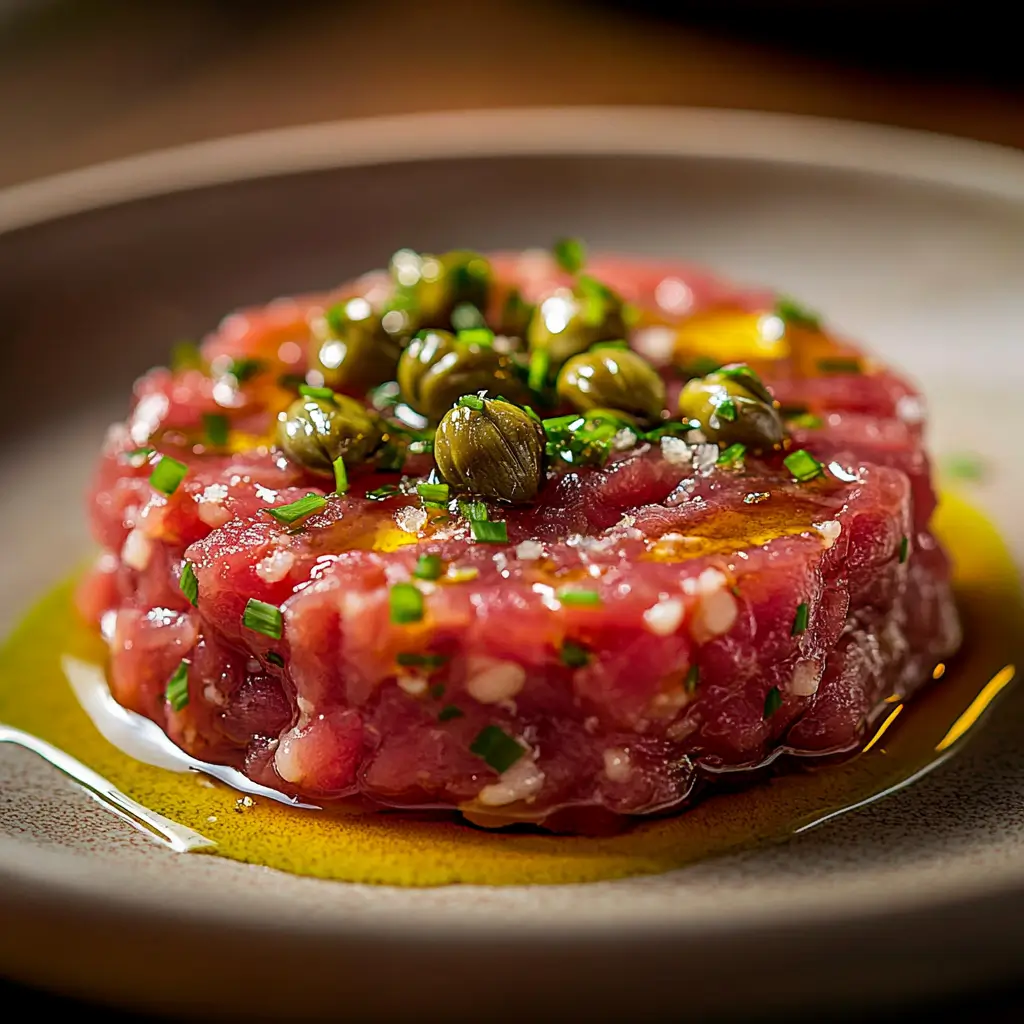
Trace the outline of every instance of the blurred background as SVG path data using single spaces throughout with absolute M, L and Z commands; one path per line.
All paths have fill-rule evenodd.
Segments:
M 0 0 L 0 187 L 143 151 L 230 134 L 332 119 L 434 110 L 568 104 L 687 105 L 793 112 L 925 129 L 1014 146 L 1024 146 L 1024 75 L 1015 38 L 993 0 L 953 3 L 912 0 L 676 0 L 236 0 Z M 1020 992 L 1005 992 L 974 999 L 963 1006 L 978 1020 L 1019 1020 Z M 66 1003 L 0 983 L 0 1007 L 67 1010 Z M 938 1008 L 920 1007 L 920 1020 Z
M 344 117 L 472 107 L 608 103 L 718 106 L 796 112 L 904 125 L 1015 145 L 1024 144 L 1024 72 L 994 0 L 952 3 L 911 0 L 664 0 L 135 0 L 0 0 L 0 186 L 126 154 L 231 133 Z

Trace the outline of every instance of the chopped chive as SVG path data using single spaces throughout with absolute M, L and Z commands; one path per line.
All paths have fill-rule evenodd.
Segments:
M 794 619 L 791 631 L 791 636 L 796 636 L 801 634 L 806 630 L 809 620 L 809 607 L 807 603 L 800 603 L 797 608 Z
M 821 319 L 819 315 L 803 306 L 793 299 L 788 297 L 780 297 L 777 301 L 774 313 L 788 325 L 797 326 L 812 330 L 821 330 Z
M 907 560 L 909 552 L 909 539 L 905 534 L 901 539 L 899 551 L 899 563 L 904 564 Z
M 479 500 L 467 501 L 459 500 L 458 505 L 459 512 L 465 517 L 471 521 L 486 521 L 488 518 L 488 511 L 485 503 Z
M 164 455 L 155 466 L 150 477 L 150 483 L 153 488 L 169 497 L 175 493 L 188 474 L 188 468 L 184 463 Z
M 171 369 L 177 372 L 202 369 L 204 364 L 200 348 L 195 342 L 186 340 L 175 343 L 172 348 L 170 362 Z
M 738 463 L 742 463 L 746 449 L 745 445 L 741 443 L 736 443 L 729 446 L 721 452 L 717 460 L 717 465 L 725 467 L 732 466 Z
M 179 582 L 180 590 L 193 606 L 198 606 L 199 586 L 192 562 L 185 561 Z
M 532 352 L 530 357 L 528 375 L 528 387 L 534 391 L 542 391 L 546 385 L 550 364 L 550 355 L 546 350 L 538 349 Z
M 445 722 L 464 717 L 464 712 L 454 705 L 447 705 L 438 712 L 438 722 Z
M 261 373 L 266 369 L 266 364 L 261 360 L 250 358 L 245 358 L 237 360 L 233 360 L 227 371 L 229 375 L 233 376 L 240 385 L 244 383 Z
M 336 397 L 334 392 L 331 388 L 323 387 L 317 387 L 303 384 L 298 387 L 299 394 L 308 398 L 336 402 Z
M 588 274 L 581 274 L 578 279 L 578 285 L 580 290 L 583 295 L 595 298 L 604 302 L 613 299 L 615 296 L 611 288 L 593 276 Z
M 696 428 L 693 423 L 686 421 L 668 421 L 649 431 L 645 432 L 642 436 L 645 441 L 655 441 L 667 436 L 672 437 L 678 437 L 683 436 Z
M 369 392 L 369 399 L 374 408 L 380 411 L 387 409 L 398 403 L 400 396 L 400 388 L 396 381 L 387 381 L 374 388 Z
M 589 650 L 585 647 L 570 641 L 563 642 L 560 652 L 560 659 L 563 665 L 574 668 L 583 667 L 590 663 L 591 657 Z
M 484 409 L 484 400 L 478 395 L 471 394 L 465 395 L 459 398 L 457 404 L 458 406 L 471 409 L 476 411 L 480 411 Z
M 442 575 L 442 560 L 440 556 L 435 554 L 425 554 L 419 556 L 413 571 L 413 576 L 419 579 L 426 580 L 436 580 Z
M 446 690 L 446 687 L 444 683 L 435 683 L 429 689 L 429 693 L 432 699 L 438 700 L 442 698 Z
M 698 665 L 692 664 L 688 670 L 685 680 L 684 686 L 687 693 L 692 694 L 696 692 L 699 684 L 700 670 Z
M 365 498 L 376 501 L 382 501 L 392 497 L 399 493 L 399 489 L 396 485 L 388 484 L 372 490 L 368 490 L 365 494 Z
M 533 408 L 529 405 L 523 405 L 522 408 L 532 420 L 543 425 L 543 422 L 541 418 Z
M 484 326 L 479 326 L 471 328 L 459 330 L 457 334 L 457 342 L 461 344 L 474 344 L 483 347 L 492 347 L 494 342 L 494 333 Z
M 558 599 L 563 605 L 585 607 L 599 606 L 601 602 L 600 594 L 596 591 L 591 589 L 567 587 L 561 589 L 558 593 Z
M 791 428 L 802 429 L 820 429 L 824 424 L 822 419 L 818 416 L 808 412 L 803 412 L 794 416 L 789 419 L 789 424 Z
M 581 270 L 586 260 L 586 249 L 584 243 L 578 238 L 564 238 L 556 241 L 553 247 L 553 255 L 559 267 L 568 273 L 575 274 Z
M 727 398 L 715 404 L 715 412 L 719 418 L 729 422 L 734 422 L 738 417 L 738 408 L 733 398 Z
M 442 483 L 424 483 L 417 483 L 417 492 L 422 499 L 426 502 L 446 503 L 449 499 L 449 485 Z
M 449 660 L 446 656 L 425 654 L 413 652 L 399 652 L 396 657 L 397 664 L 403 667 L 421 667 L 430 670 L 434 670 L 442 666 Z
M 292 391 L 296 391 L 305 384 L 306 379 L 304 375 L 295 373 L 287 373 L 279 376 L 277 382 L 279 387 Z
M 230 422 L 226 416 L 219 414 L 204 414 L 203 419 L 205 437 L 210 444 L 216 447 L 223 447 L 227 445 L 230 437 Z
M 471 752 L 482 759 L 499 774 L 504 773 L 522 758 L 526 753 L 526 748 L 498 727 L 492 725 L 484 728 L 470 746 Z
M 285 658 L 277 652 L 271 651 L 266 654 L 266 660 L 273 665 L 280 668 L 285 668 Z
M 478 307 L 468 302 L 463 302 L 455 306 L 451 315 L 451 325 L 458 334 L 480 328 L 486 328 L 486 320 Z
M 765 699 L 763 715 L 764 719 L 770 718 L 782 706 L 782 696 L 778 687 L 774 686 L 767 692 Z
M 953 478 L 976 482 L 984 480 L 986 470 L 986 466 L 981 456 L 971 452 L 952 453 L 944 458 L 941 465 L 945 474 Z
M 820 373 L 827 374 L 859 374 L 863 371 L 860 361 L 855 358 L 844 358 L 836 357 L 834 358 L 825 358 L 818 361 L 817 366 Z
M 808 482 L 823 474 L 824 469 L 822 464 L 804 449 L 800 449 L 784 457 L 783 464 L 798 482 Z
M 306 497 L 288 505 L 276 508 L 270 508 L 262 510 L 283 525 L 293 525 L 324 509 L 327 505 L 327 500 L 322 496 L 311 494 Z
M 456 583 L 468 582 L 478 578 L 480 572 L 476 567 L 470 566 L 456 567 L 450 567 L 445 577 L 449 582 Z
M 507 526 L 504 521 L 470 520 L 470 524 L 472 536 L 475 541 L 485 543 L 508 543 Z
M 333 466 L 335 478 L 335 495 L 343 495 L 348 492 L 349 486 L 347 471 L 343 457 L 339 457 L 334 461 Z
M 189 665 L 183 659 L 168 682 L 165 691 L 165 696 L 173 711 L 178 713 L 189 704 Z
M 424 614 L 424 602 L 422 593 L 411 583 L 397 583 L 392 586 L 389 593 L 389 609 L 391 622 L 397 624 L 408 624 L 421 621 Z
M 598 351 L 610 349 L 613 350 L 628 350 L 630 345 L 624 340 L 610 340 L 597 342 L 590 346 L 590 351 Z
M 250 599 L 245 608 L 242 621 L 245 628 L 279 641 L 283 634 L 283 617 L 279 607 L 254 599 Z

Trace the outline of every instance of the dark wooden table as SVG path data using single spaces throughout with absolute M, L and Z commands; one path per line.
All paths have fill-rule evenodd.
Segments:
M 366 2 L 250 3 L 149 0 L 83 0 L 47 3 L 0 28 L 0 187 L 107 159 L 221 135 L 322 120 L 424 110 L 566 104 L 641 104 L 714 106 L 808 113 L 928 129 L 1016 146 L 1024 145 L 1024 85 L 1011 33 L 1000 31 L 986 0 L 970 4 L 758 2 L 677 3 L 672 18 L 658 13 L 658 3 L 588 3 L 565 0 L 370 0 Z M 894 1012 L 890 1019 L 917 1020 L 944 1012 L 995 1022 L 1018 1020 L 1023 991 L 1013 990 Z M 88 1008 L 0 982 L 0 1007 L 81 1016 Z M 104 1011 L 106 1020 L 131 1019 Z

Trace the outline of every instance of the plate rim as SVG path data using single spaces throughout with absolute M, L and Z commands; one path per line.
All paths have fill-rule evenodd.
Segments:
M 925 183 L 987 195 L 1024 207 L 1024 153 L 1006 147 L 927 132 L 808 116 L 708 108 L 673 108 L 617 106 L 459 111 L 333 121 L 238 135 L 159 150 L 74 170 L 0 190 L 0 236 L 77 214 L 162 195 L 218 185 L 344 167 L 424 160 L 488 157 L 616 155 L 768 162 Z M 0 837 L 0 907 L 31 898 L 102 904 L 109 910 L 132 916 L 208 917 L 231 931 L 252 927 L 266 910 L 262 902 L 169 908 L 145 883 L 134 885 L 119 868 L 84 862 L 80 854 L 38 849 L 18 839 Z M 922 911 L 937 912 L 1000 894 L 1018 906 L 1024 898 L 1024 865 L 1006 865 L 980 878 L 968 862 L 938 879 L 887 894 L 886 902 L 871 904 L 850 886 L 823 885 L 814 904 L 802 899 L 790 926 L 885 918 Z M 712 915 L 675 918 L 650 912 L 616 923 L 617 938 L 649 936 L 658 930 L 680 939 L 708 927 Z M 386 938 L 400 915 L 382 914 L 378 920 L 334 918 L 306 923 L 306 932 Z M 747 905 L 716 916 L 721 934 L 771 928 L 776 908 Z M 593 922 L 584 918 L 540 924 L 523 928 L 521 941 L 581 939 Z M 511 941 L 508 934 L 474 918 L 459 922 L 458 939 Z M 403 916 L 404 927 L 424 927 L 435 937 L 452 927 L 445 915 L 417 923 Z M 20 885 L 22 892 L 11 900 L 3 894 Z

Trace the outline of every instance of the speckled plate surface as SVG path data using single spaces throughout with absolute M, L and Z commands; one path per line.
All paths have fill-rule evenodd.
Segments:
M 763 115 L 703 111 L 551 110 L 426 116 L 318 126 L 205 144 L 88 170 L 0 193 L 0 468 L 0 547 L 3 569 L 0 623 L 6 631 L 35 595 L 63 576 L 90 550 L 79 500 L 105 423 L 117 416 L 133 377 L 161 358 L 176 337 L 200 334 L 232 307 L 331 284 L 383 260 L 398 246 L 533 246 L 560 234 L 580 234 L 596 247 L 685 257 L 798 295 L 919 379 L 931 401 L 933 449 L 983 451 L 991 470 L 974 494 L 1004 530 L 1019 565 L 1024 556 L 1020 439 L 1024 425 L 1024 155 L 974 144 L 877 128 Z M 0 747 L 0 974 L 139 1007 L 288 1016 L 519 1018 L 554 1014 L 655 1016 L 669 1008 L 730 1013 L 861 1004 L 965 987 L 1024 974 L 1024 760 L 1021 695 L 1014 691 L 960 756 L 908 790 L 779 845 L 661 876 L 576 887 L 402 890 L 319 882 L 209 857 L 173 855 L 124 825 L 23 750 Z

